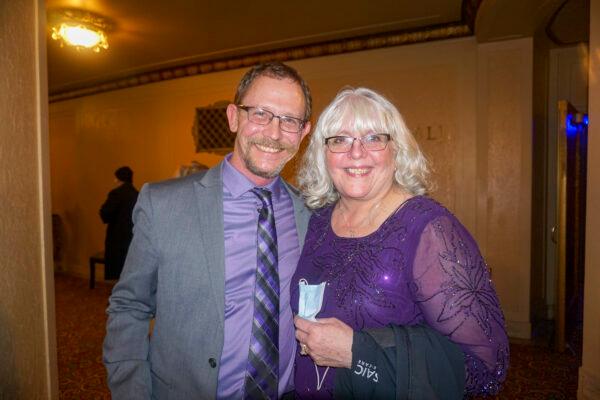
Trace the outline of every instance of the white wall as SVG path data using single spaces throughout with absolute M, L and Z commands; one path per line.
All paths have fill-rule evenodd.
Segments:
M 478 237 L 492 271 L 492 276 L 502 303 L 510 336 L 528 339 L 531 334 L 530 305 L 531 171 L 532 100 L 533 38 L 522 39 L 479 45 L 478 60 L 477 153 L 478 194 L 477 217 Z

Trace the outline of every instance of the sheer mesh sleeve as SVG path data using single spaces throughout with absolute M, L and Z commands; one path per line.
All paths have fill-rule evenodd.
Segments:
M 505 378 L 509 359 L 509 350 L 503 315 L 488 269 L 474 240 L 464 227 L 452 216 L 443 216 L 432 221 L 425 227 L 416 250 L 413 267 L 414 294 L 425 319 L 429 325 L 447 336 L 454 342 L 461 346 L 465 355 L 466 379 L 466 390 L 468 394 L 496 394 Z

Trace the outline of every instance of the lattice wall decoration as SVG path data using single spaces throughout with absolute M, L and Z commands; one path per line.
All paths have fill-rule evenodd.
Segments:
M 207 152 L 228 152 L 233 148 L 235 136 L 229 129 L 226 113 L 226 109 L 228 102 L 222 102 L 217 105 L 206 107 L 200 107 L 196 108 L 194 123 L 192 134 L 194 139 L 196 152 L 206 151 Z

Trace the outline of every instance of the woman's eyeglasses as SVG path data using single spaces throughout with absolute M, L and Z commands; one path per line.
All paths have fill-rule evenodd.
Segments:
M 324 140 L 325 144 L 330 151 L 336 153 L 344 153 L 350 151 L 355 141 L 358 140 L 367 151 L 379 151 L 384 150 L 391 139 L 391 135 L 386 133 L 377 133 L 364 136 L 359 138 L 348 136 L 335 136 L 329 137 Z

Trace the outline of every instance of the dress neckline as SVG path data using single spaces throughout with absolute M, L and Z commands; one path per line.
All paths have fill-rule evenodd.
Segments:
M 384 226 L 388 224 L 390 220 L 402 210 L 403 210 L 408 203 L 415 199 L 424 197 L 421 195 L 415 195 L 405 200 L 397 206 L 395 210 L 391 212 L 376 230 L 364 236 L 350 237 L 346 237 L 338 235 L 333 229 L 332 225 L 332 221 L 333 211 L 337 203 L 332 204 L 329 208 L 327 217 L 328 223 L 328 229 L 333 236 L 337 239 L 344 240 L 360 240 L 369 238 L 377 234 Z

